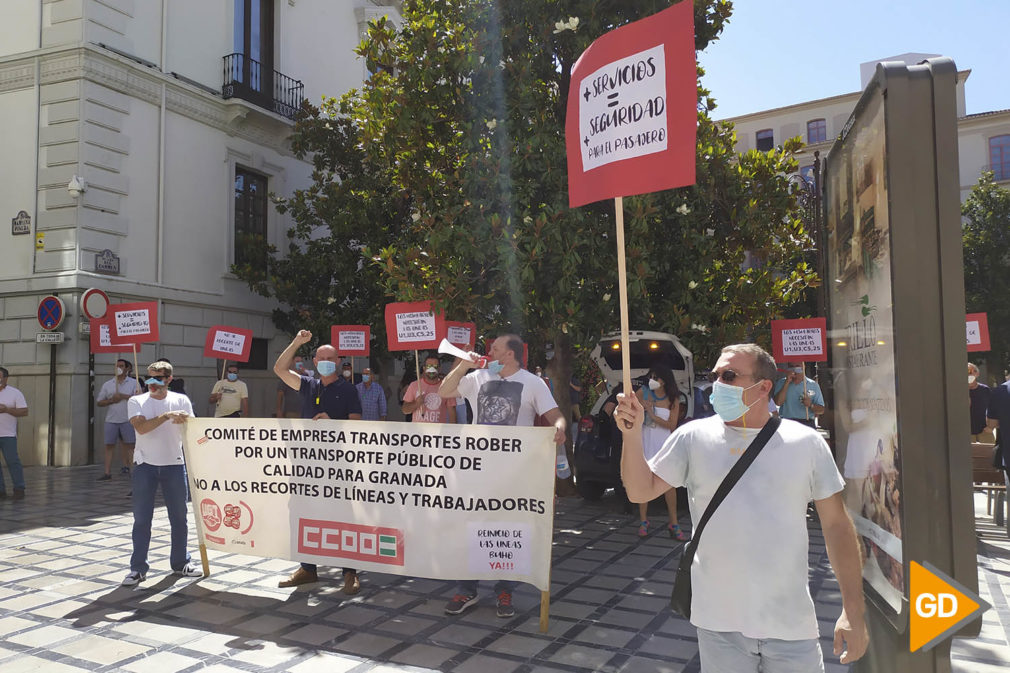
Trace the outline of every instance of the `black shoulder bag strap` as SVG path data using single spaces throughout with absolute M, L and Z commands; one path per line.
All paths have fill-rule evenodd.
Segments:
M 692 532 L 691 540 L 686 545 L 680 561 L 671 598 L 671 606 L 685 617 L 690 617 L 690 569 L 704 529 L 712 515 L 780 426 L 780 417 L 772 416 L 724 478 L 717 489 L 696 527 Z

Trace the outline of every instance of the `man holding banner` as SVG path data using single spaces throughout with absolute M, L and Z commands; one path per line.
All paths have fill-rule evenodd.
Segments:
M 567 425 L 544 380 L 521 367 L 524 349 L 523 341 L 517 335 L 505 334 L 495 339 L 488 354 L 487 368 L 468 372 L 476 367 L 481 356 L 471 351 L 469 359 L 461 359 L 457 365 L 443 380 L 438 392 L 443 399 L 451 400 L 460 395 L 466 398 L 474 411 L 474 424 L 525 426 L 533 426 L 537 416 L 542 414 L 555 429 L 554 444 L 566 442 Z M 445 613 L 452 615 L 460 614 L 477 602 L 478 581 L 460 581 L 459 592 L 446 604 Z M 512 591 L 518 582 L 499 579 L 494 588 L 497 599 L 497 617 L 508 618 L 516 615 L 512 603 Z
M 183 423 L 194 414 L 189 400 L 186 396 L 168 391 L 168 385 L 172 378 L 173 367 L 169 362 L 159 361 L 148 366 L 147 393 L 132 397 L 127 401 L 129 420 L 137 434 L 132 474 L 134 523 L 132 532 L 133 550 L 130 562 L 130 571 L 122 582 L 122 586 L 134 586 L 145 580 L 149 567 L 147 560 L 150 543 L 156 490 L 160 487 L 168 514 L 171 528 L 170 564 L 174 574 L 186 577 L 202 577 L 202 571 L 192 565 L 186 548 L 188 532 L 187 525 L 187 492 L 182 441 Z
M 315 367 L 320 375 L 319 379 L 303 375 L 289 368 L 298 349 L 312 339 L 312 333 L 307 330 L 300 330 L 291 343 L 279 356 L 273 368 L 276 375 L 291 388 L 299 391 L 302 401 L 302 417 L 307 419 L 360 420 L 362 416 L 361 404 L 358 393 L 354 386 L 337 373 L 339 358 L 336 348 L 328 344 L 317 347 L 314 359 Z M 278 583 L 281 588 L 297 586 L 318 581 L 317 564 L 304 563 L 287 579 Z M 356 569 L 344 567 L 342 592 L 351 596 L 361 589 Z

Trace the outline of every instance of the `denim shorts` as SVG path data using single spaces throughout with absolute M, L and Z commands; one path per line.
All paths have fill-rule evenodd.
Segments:
M 104 426 L 104 443 L 107 445 L 115 445 L 118 439 L 124 443 L 131 444 L 136 442 L 135 430 L 130 422 L 116 423 L 112 423 L 106 422 Z
M 738 632 L 719 632 L 698 628 L 699 653 L 702 673 L 823 673 L 824 669 L 822 653 L 818 639 L 800 640 L 756 639 L 746 637 Z

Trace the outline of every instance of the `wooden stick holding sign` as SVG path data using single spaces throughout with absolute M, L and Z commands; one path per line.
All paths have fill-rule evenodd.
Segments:
M 623 197 L 617 196 L 615 200 L 616 220 L 616 234 L 620 314 L 621 345 L 623 382 L 623 390 L 625 395 L 633 395 L 630 366 L 629 316 L 626 271 L 625 236 L 624 231 Z M 625 422 L 626 427 L 632 427 Z
M 419 351 L 414 349 L 415 361 L 416 385 L 415 401 L 421 397 L 421 372 L 419 360 Z
M 138 367 L 138 358 L 137 347 L 136 343 L 131 343 L 133 357 L 134 371 L 137 377 L 138 385 L 139 388 L 140 371 Z

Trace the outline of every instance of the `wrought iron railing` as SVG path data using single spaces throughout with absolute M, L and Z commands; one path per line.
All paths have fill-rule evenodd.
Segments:
M 224 57 L 224 75 L 222 95 L 225 99 L 237 97 L 291 119 L 293 119 L 304 97 L 304 86 L 302 82 L 271 69 L 263 67 L 261 63 L 241 53 L 233 53 Z

